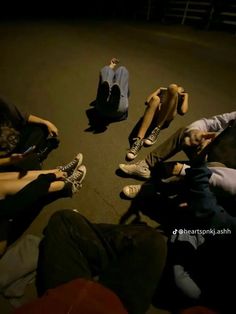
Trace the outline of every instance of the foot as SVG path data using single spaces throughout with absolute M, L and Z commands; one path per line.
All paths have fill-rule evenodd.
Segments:
M 157 192 L 155 185 L 151 183 L 144 183 L 146 184 L 138 185 L 128 185 L 124 187 L 122 191 L 126 197 L 132 199 L 138 196 L 139 195 L 141 195 L 141 197 L 145 197 L 147 196 L 149 197 L 155 195 Z
M 142 185 L 128 185 L 124 187 L 123 190 L 122 190 L 125 196 L 131 199 L 135 198 L 137 196 L 141 189 Z
M 120 60 L 116 58 L 112 58 L 110 62 L 110 63 L 109 67 L 113 69 L 115 68 L 120 61 L 118 61 Z
M 79 153 L 72 161 L 67 164 L 62 166 L 58 166 L 57 169 L 61 170 L 62 172 L 66 172 L 68 177 L 71 176 L 75 169 L 81 165 L 83 160 L 83 156 L 82 153 Z
M 142 139 L 138 137 L 139 138 L 135 138 L 131 148 L 130 149 L 127 153 L 126 157 L 130 160 L 132 160 L 136 158 L 138 154 L 138 153 L 143 145 L 143 139 Z
M 77 168 L 72 174 L 72 175 L 65 179 L 65 182 L 70 183 L 72 186 L 72 193 L 74 194 L 78 192 L 81 188 L 82 186 L 82 182 L 84 179 L 86 175 L 86 167 L 83 165 L 82 165 L 78 167 Z
M 133 164 L 120 164 L 119 167 L 123 172 L 132 176 L 136 176 L 145 179 L 149 179 L 151 176 L 151 172 L 148 165 L 145 160 L 142 160 L 138 162 Z
M 159 127 L 158 127 L 154 128 L 154 129 L 148 137 L 148 138 L 144 140 L 145 145 L 151 146 L 152 145 L 157 141 L 158 136 L 160 132 L 161 131 Z

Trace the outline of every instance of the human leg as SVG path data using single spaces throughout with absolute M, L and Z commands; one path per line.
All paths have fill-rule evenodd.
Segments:
M 166 256 L 166 246 L 165 241 L 161 234 L 155 230 L 146 226 L 136 225 L 120 225 L 104 234 L 110 245 L 116 253 L 116 258 L 110 262 L 110 263 L 103 273 L 99 277 L 99 282 L 106 286 L 117 294 L 127 309 L 130 314 L 144 314 L 150 305 L 153 294 L 158 285 L 164 267 Z
M 141 160 L 133 164 L 120 164 L 119 167 L 121 170 L 127 174 L 140 177 L 148 180 L 151 176 L 151 171 L 159 165 L 159 163 L 166 160 L 182 150 L 182 140 L 185 128 L 180 128 L 170 137 L 164 142 L 155 149 L 147 156 L 145 160 Z
M 143 117 L 141 125 L 138 131 L 137 137 L 133 139 L 134 141 L 126 156 L 129 160 L 132 160 L 136 158 L 139 152 L 143 145 L 145 135 L 151 124 L 153 120 L 155 114 L 159 107 L 160 103 L 160 98 L 157 96 L 152 98 L 148 104 Z
M 156 126 L 145 141 L 144 140 L 145 144 L 149 146 L 154 144 L 156 141 L 161 129 L 168 127 L 170 123 L 174 118 L 176 114 L 176 111 L 178 98 L 177 94 L 176 94 L 169 96 L 165 102 L 160 105 L 160 109 L 155 115 L 154 119 L 156 119 L 156 123 L 155 121 Z
M 160 145 L 159 145 L 148 155 L 147 156 L 145 160 L 147 164 L 148 164 L 150 168 L 153 168 L 158 165 L 159 162 L 164 161 L 170 158 L 182 150 L 182 141 L 185 129 L 186 128 L 181 128 L 176 131 L 176 132 Z
M 147 131 L 151 124 L 156 113 L 159 114 L 160 110 L 160 98 L 157 96 L 153 97 L 152 98 L 148 104 L 144 114 L 142 123 L 137 135 L 137 137 L 142 138 L 142 140 L 145 136 Z
M 58 169 L 52 169 L 50 170 L 33 170 L 29 171 L 22 177 L 19 172 L 4 172 L 0 173 L 0 183 L 3 179 L 3 181 L 7 180 L 11 181 L 12 180 L 28 180 L 28 181 L 36 179 L 40 174 L 56 173 L 56 172 L 60 173 Z
M 109 66 L 106 66 L 101 69 L 99 79 L 95 108 L 101 116 L 106 116 L 106 115 L 108 108 L 108 100 L 110 93 L 110 89 L 113 83 L 115 73 L 113 68 Z
M 47 174 L 52 173 L 50 174 L 55 174 L 55 179 L 59 181 L 57 181 L 57 183 L 52 184 L 52 187 L 50 187 L 51 191 L 55 191 L 58 188 L 63 187 L 62 186 L 64 182 L 59 180 L 62 180 L 64 177 L 64 173 L 57 169 L 52 170 L 38 171 L 33 171 L 28 174 L 22 178 L 14 178 L 17 174 L 18 173 L 13 173 L 12 178 L 0 180 L 0 196 L 4 198 L 5 197 L 10 195 L 14 195 L 26 186 L 31 182 L 38 178 L 41 174 Z M 10 173 L 8 177 L 11 177 Z
M 40 200 L 41 193 L 40 188 L 40 183 L 42 180 L 42 178 L 48 178 L 47 182 L 51 183 L 47 187 L 47 194 L 49 193 L 61 191 L 65 186 L 69 186 L 71 190 L 71 194 L 78 192 L 82 185 L 82 182 L 86 174 L 86 167 L 82 165 L 76 169 L 71 176 L 65 178 L 64 173 L 57 169 L 55 173 L 50 173 L 42 174 L 38 175 L 36 179 L 32 180 L 4 180 L 0 181 L 0 195 L 7 198 L 1 200 L 2 204 L 0 214 L 0 216 L 11 218 L 10 214 L 19 211 L 16 209 L 20 207 L 24 208 L 28 204 L 32 204 L 36 198 L 37 199 Z M 37 189 L 36 187 L 39 183 L 39 188 Z
M 12 243 L 25 231 L 42 209 L 46 205 L 61 197 L 67 197 L 79 191 L 82 185 L 81 183 L 85 176 L 86 172 L 86 168 L 82 165 L 65 181 L 58 181 L 55 174 L 41 174 L 39 177 L 28 184 L 17 193 L 3 200 L 0 200 L 0 222 L 1 226 L 0 239 L 0 255 L 3 253 L 8 243 Z M 1 246 L 3 247 L 1 252 Z
M 37 285 L 39 294 L 41 294 L 48 289 L 55 287 L 79 277 L 82 278 L 92 279 L 92 277 L 98 275 L 99 272 L 107 266 L 108 262 L 108 257 L 105 245 L 99 232 L 88 220 L 77 212 L 70 210 L 57 211 L 51 218 L 45 232 L 45 236 L 41 244 L 38 267 L 38 274 Z
M 111 87 L 113 83 L 114 79 L 115 72 L 114 69 L 109 66 L 105 66 L 101 69 L 100 74 L 100 83 L 102 84 L 104 82 L 108 82 L 109 86 Z
M 123 114 L 123 115 L 128 112 L 128 107 L 129 87 L 129 73 L 127 69 L 123 66 L 120 66 L 115 72 L 114 81 L 114 85 L 112 86 L 118 86 L 120 91 L 120 95 L 119 99 L 118 104 L 119 105 L 117 111 L 118 109 L 119 114 Z M 110 99 L 112 103 L 112 95 L 113 89 L 112 87 Z
M 151 301 L 152 296 L 160 278 L 165 261 L 166 250 L 164 238 L 154 230 L 144 226 L 127 226 L 100 224 L 92 224 L 77 212 L 69 210 L 64 210 L 56 213 L 52 216 L 46 229 L 44 238 L 40 246 L 40 253 L 39 257 L 37 285 L 39 294 L 49 289 L 77 278 L 82 278 L 91 279 L 95 276 L 99 275 L 99 282 L 110 289 L 118 295 L 125 306 L 131 314 L 145 313 Z

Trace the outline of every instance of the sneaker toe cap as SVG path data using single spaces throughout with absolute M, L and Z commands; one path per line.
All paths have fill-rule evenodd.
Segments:
M 132 153 L 128 152 L 126 155 L 126 157 L 130 160 L 132 160 L 136 158 L 136 156 Z

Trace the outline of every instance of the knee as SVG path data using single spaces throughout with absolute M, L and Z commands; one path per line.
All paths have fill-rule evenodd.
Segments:
M 69 221 L 73 221 L 75 216 L 75 215 L 79 215 L 79 213 L 74 211 L 75 210 L 68 209 L 65 209 L 57 211 L 50 217 L 49 222 L 47 228 L 48 229 L 54 228 L 55 227 L 58 229 L 60 229 L 60 226 L 65 225 L 65 223 Z
M 176 84 L 170 84 L 168 87 L 168 92 L 172 95 L 176 94 L 177 92 L 178 94 L 178 85 Z
M 166 256 L 167 248 L 166 242 L 165 239 L 161 233 L 153 229 L 151 229 L 142 233 L 141 237 L 140 242 L 139 242 L 143 249 L 146 253 L 147 258 L 150 258 L 150 254 L 152 259 L 160 259 L 160 256 Z
M 125 74 L 126 75 L 130 74 L 129 73 L 126 67 L 125 66 L 121 66 L 117 69 L 124 75 Z

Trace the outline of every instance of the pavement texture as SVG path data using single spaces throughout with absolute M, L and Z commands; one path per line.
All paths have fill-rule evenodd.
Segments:
M 189 93 L 189 112 L 184 116 L 178 116 L 167 130 L 161 131 L 157 145 L 163 141 L 178 128 L 200 118 L 235 110 L 235 92 L 234 88 L 236 68 L 236 43 L 234 35 L 225 33 L 199 30 L 184 26 L 163 25 L 129 22 L 89 20 L 37 20 L 4 21 L 0 23 L 0 95 L 7 101 L 15 104 L 21 109 L 52 121 L 59 129 L 61 142 L 59 148 L 51 153 L 43 166 L 47 170 L 69 161 L 79 152 L 83 153 L 87 174 L 80 192 L 70 199 L 61 199 L 45 208 L 26 232 L 39 235 L 42 231 L 53 212 L 66 208 L 75 208 L 93 222 L 118 223 L 121 217 L 126 214 L 131 205 L 131 201 L 122 199 L 120 193 L 124 185 L 138 183 L 136 179 L 120 177 L 116 172 L 120 163 L 125 162 L 125 156 L 129 146 L 128 137 L 132 129 L 142 115 L 145 109 L 144 102 L 147 96 L 157 88 L 175 82 L 183 86 Z M 86 112 L 92 108 L 90 104 L 95 100 L 97 89 L 99 69 L 110 62 L 111 57 L 120 58 L 120 65 L 126 66 L 130 74 L 130 96 L 129 115 L 127 120 L 110 124 L 103 132 L 95 133 L 89 129 L 89 122 Z M 1 314 L 10 313 L 11 307 L 6 300 L 0 299 Z M 142 148 L 137 160 L 141 159 L 154 148 Z M 29 298 L 35 296 L 33 284 L 27 293 Z M 148 313 L 167 313 L 160 310 L 151 308 Z M 156 224 L 146 217 L 141 218 L 152 226 Z M 178 154 L 175 159 L 185 159 L 184 155 Z M 127 215 L 127 223 L 134 218 Z

